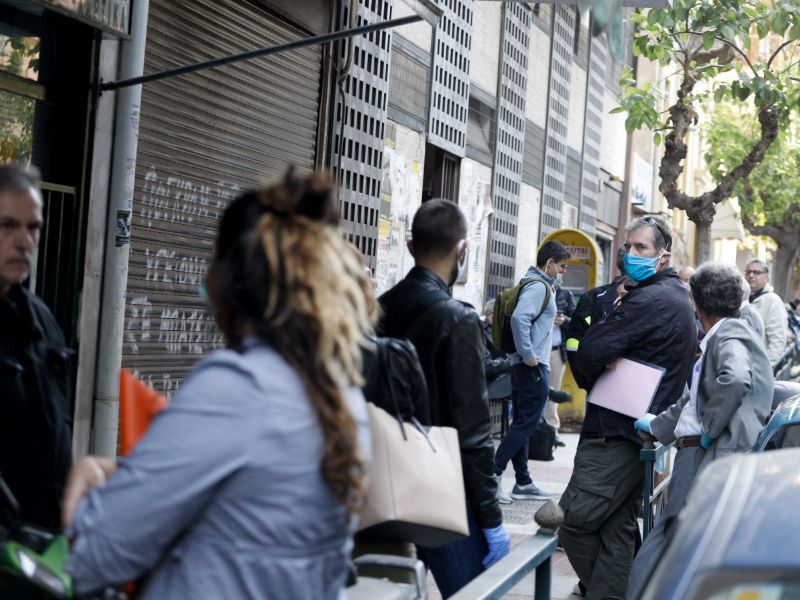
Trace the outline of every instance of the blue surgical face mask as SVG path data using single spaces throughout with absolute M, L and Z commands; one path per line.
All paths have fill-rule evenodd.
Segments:
M 554 279 L 553 284 L 554 286 L 559 287 L 562 285 L 563 281 L 563 276 L 561 273 L 557 273 Z
M 655 274 L 655 268 L 663 254 L 652 258 L 636 256 L 626 252 L 624 259 L 625 269 L 628 276 L 635 281 L 640 282 L 650 277 Z

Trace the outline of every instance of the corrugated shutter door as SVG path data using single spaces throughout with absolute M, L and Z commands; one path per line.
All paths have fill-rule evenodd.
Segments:
M 161 391 L 174 392 L 186 374 L 202 355 L 223 344 L 206 303 L 198 296 L 198 287 L 207 269 L 221 212 L 238 191 L 281 175 L 289 163 L 306 170 L 314 166 L 318 122 L 321 70 L 321 48 L 317 46 L 146 84 L 143 89 L 128 280 L 123 363 Z M 231 0 L 151 0 L 145 67 L 147 73 L 307 37 L 305 33 L 248 3 Z

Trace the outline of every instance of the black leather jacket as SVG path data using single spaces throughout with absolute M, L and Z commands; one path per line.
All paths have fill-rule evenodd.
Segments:
M 482 325 L 484 337 L 484 358 L 486 379 L 488 385 L 502 375 L 510 373 L 511 369 L 511 364 L 508 355 L 494 346 L 492 336 L 492 325 L 485 321 Z
M 71 463 L 71 432 L 72 414 L 66 394 L 69 363 L 73 353 L 65 345 L 62 332 L 49 310 L 40 299 L 19 286 L 13 286 L 5 298 L 0 298 L 0 424 L 0 472 L 20 504 L 22 520 L 45 527 L 58 528 L 60 520 L 60 506 L 67 473 Z
M 467 306 L 451 298 L 447 287 L 440 277 L 428 269 L 419 266 L 412 269 L 405 279 L 384 294 L 379 299 L 384 315 L 378 327 L 380 335 L 408 339 L 415 345 L 427 381 L 432 421 L 434 425 L 454 427 L 458 431 L 466 494 L 481 528 L 497 527 L 503 520 L 496 496 L 496 483 L 493 477 L 494 448 L 490 434 L 490 419 L 484 371 L 483 334 L 477 313 Z M 420 309 L 420 300 L 434 296 L 437 300 L 426 310 Z

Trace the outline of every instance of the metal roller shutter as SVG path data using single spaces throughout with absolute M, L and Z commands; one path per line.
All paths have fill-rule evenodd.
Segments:
M 306 170 L 314 167 L 320 98 L 321 48 L 316 46 L 146 84 L 143 89 L 128 276 L 123 364 L 161 391 L 174 392 L 189 370 L 203 354 L 221 346 L 223 339 L 197 289 L 207 269 L 221 212 L 239 190 L 281 175 L 289 163 Z M 147 73 L 307 37 L 303 32 L 249 3 L 233 0 L 151 0 L 145 67 Z

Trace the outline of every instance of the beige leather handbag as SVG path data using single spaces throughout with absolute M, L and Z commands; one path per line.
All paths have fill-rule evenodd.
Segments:
M 415 420 L 405 422 L 397 415 L 392 415 L 371 403 L 367 403 L 373 442 L 372 464 L 370 468 L 366 504 L 360 518 L 360 531 L 371 536 L 408 542 L 426 546 L 435 546 L 459 540 L 468 536 L 465 494 L 457 430 L 449 427 L 424 427 Z

